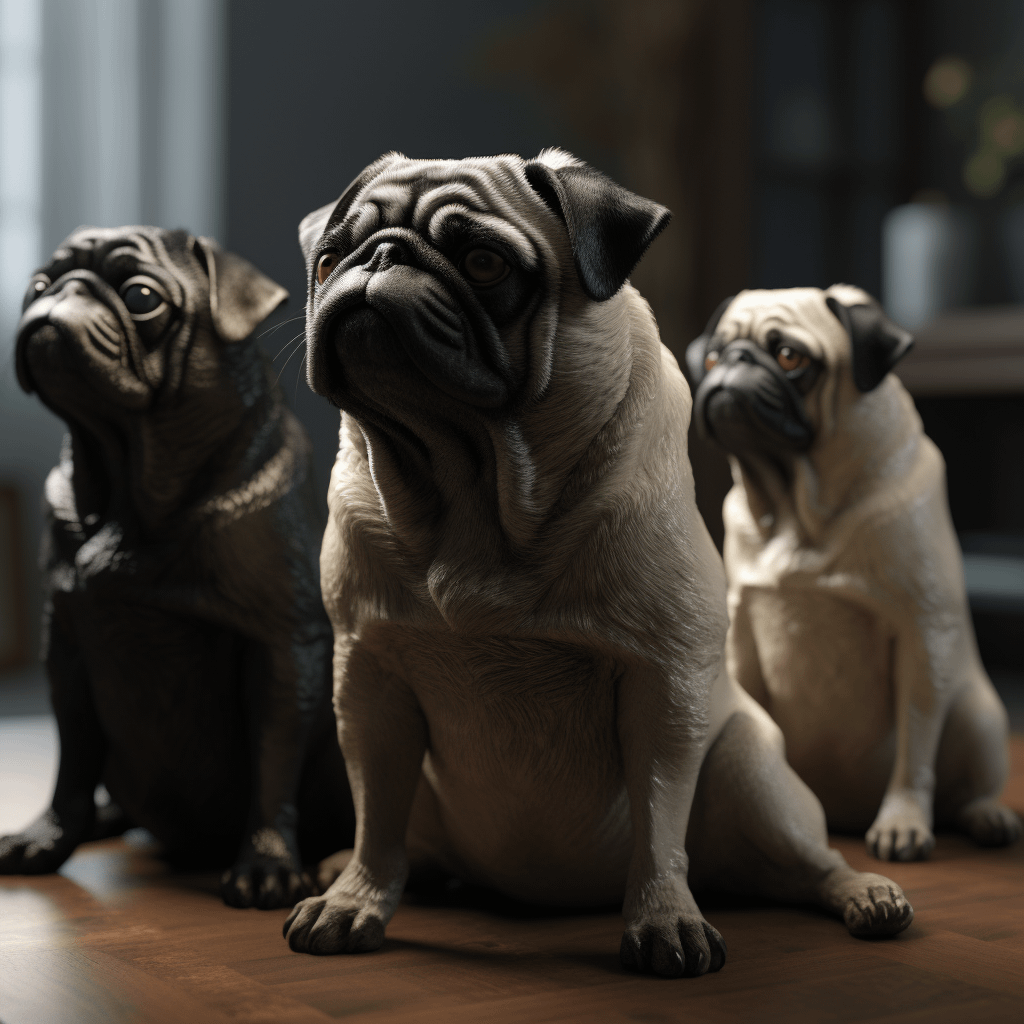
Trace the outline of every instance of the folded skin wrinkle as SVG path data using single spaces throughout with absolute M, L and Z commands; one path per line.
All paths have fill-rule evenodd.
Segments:
M 784 762 L 778 728 L 723 670 L 727 621 L 724 570 L 696 509 L 687 447 L 690 395 L 644 301 L 626 280 L 669 214 L 559 150 L 533 160 L 511 156 L 430 162 L 390 154 L 371 165 L 334 201 L 307 216 L 298 229 L 308 271 L 307 332 L 310 386 L 342 410 L 340 446 L 328 495 L 330 517 L 321 554 L 321 586 L 335 634 L 335 708 L 360 826 L 353 858 L 320 878 L 326 892 L 299 904 L 284 926 L 291 949 L 318 954 L 378 949 L 410 872 L 456 876 L 531 902 L 580 907 L 622 902 L 626 923 L 620 953 L 626 968 L 674 977 L 721 969 L 726 945 L 693 901 L 691 885 L 743 891 L 825 907 L 857 935 L 895 934 L 913 914 L 899 887 L 883 876 L 853 872 L 828 845 L 821 806 Z

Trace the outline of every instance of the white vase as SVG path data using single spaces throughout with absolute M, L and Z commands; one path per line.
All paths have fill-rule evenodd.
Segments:
M 968 210 L 928 203 L 914 203 L 897 207 L 890 211 L 883 222 L 882 247 L 883 304 L 891 317 L 909 330 L 916 331 L 943 310 L 968 303 L 972 294 L 976 245 L 976 227 Z

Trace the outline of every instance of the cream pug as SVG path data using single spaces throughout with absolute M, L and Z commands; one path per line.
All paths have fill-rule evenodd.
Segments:
M 339 199 L 305 218 L 299 232 L 310 275 L 307 321 L 310 384 L 342 409 L 341 446 L 329 489 L 330 519 L 322 551 L 322 589 L 335 632 L 335 708 L 358 815 L 354 856 L 323 896 L 300 903 L 284 927 L 292 949 L 319 954 L 379 948 L 412 866 L 444 871 L 525 900 L 571 907 L 624 901 L 623 965 L 667 976 L 700 974 L 723 966 L 726 945 L 697 909 L 691 884 L 818 904 L 841 917 L 857 935 L 891 934 L 907 926 L 913 913 L 898 886 L 881 876 L 855 873 L 828 845 L 819 803 L 785 763 L 780 734 L 767 715 L 722 671 L 726 611 L 723 567 L 696 509 L 686 442 L 691 397 L 674 359 L 661 344 L 652 312 L 625 278 L 668 219 L 668 211 L 625 190 L 564 152 L 548 150 L 532 161 L 510 156 L 453 161 L 413 160 L 391 153 L 366 169 Z
M 726 650 L 730 672 L 772 715 L 782 729 L 790 762 L 823 803 L 831 827 L 866 832 L 868 847 L 880 859 L 905 860 L 925 857 L 933 846 L 933 820 L 963 829 L 982 845 L 1005 845 L 1021 835 L 1021 821 L 998 800 L 1007 776 L 1007 718 L 978 658 L 964 591 L 961 557 L 947 507 L 943 458 L 925 435 L 910 396 L 889 371 L 912 345 L 911 336 L 891 322 L 866 292 L 841 284 L 824 291 L 813 288 L 745 292 L 727 302 L 687 352 L 699 425 L 729 451 L 735 482 L 724 506 L 731 626 Z

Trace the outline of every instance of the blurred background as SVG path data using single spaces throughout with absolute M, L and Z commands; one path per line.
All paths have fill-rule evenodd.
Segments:
M 453 157 L 564 146 L 633 189 L 670 207 L 675 217 L 632 278 L 654 307 L 666 343 L 679 357 L 721 299 L 743 288 L 854 283 L 881 297 L 892 315 L 917 334 L 919 345 L 900 371 L 947 462 L 952 513 L 965 550 L 967 580 L 983 656 L 1008 700 L 1024 675 L 1024 260 L 1024 4 L 1017 0 L 608 0 L 372 0 L 0 0 L 0 691 L 14 710 L 39 711 L 34 664 L 40 600 L 36 563 L 41 485 L 58 452 L 62 426 L 14 382 L 10 345 L 29 274 L 75 226 L 147 222 L 213 235 L 289 288 L 293 298 L 260 339 L 279 367 L 287 396 L 313 437 L 320 490 L 324 491 L 337 440 L 337 411 L 308 391 L 300 368 L 304 273 L 295 230 L 302 215 L 336 197 L 364 165 L 389 149 L 420 157 Z M 718 542 L 728 471 L 722 456 L 693 439 L 700 509 Z

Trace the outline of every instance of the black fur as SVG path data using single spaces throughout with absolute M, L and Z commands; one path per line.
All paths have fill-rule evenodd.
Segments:
M 735 297 L 730 295 L 720 303 L 711 316 L 702 334 L 692 341 L 686 349 L 685 358 L 687 372 L 691 386 L 695 388 L 700 384 L 706 372 L 704 363 L 709 343 L 713 337 L 718 324 L 722 316 Z
M 51 808 L 23 833 L 0 840 L 0 874 L 53 872 L 95 828 L 94 788 L 101 780 L 129 820 L 154 832 L 171 859 L 184 864 L 233 865 L 223 881 L 223 898 L 236 906 L 288 906 L 311 889 L 300 858 L 317 859 L 351 842 L 353 817 L 330 705 L 331 630 L 320 600 L 317 564 L 321 527 L 309 469 L 309 443 L 271 379 L 272 369 L 250 334 L 287 294 L 250 264 L 209 241 L 153 228 L 81 229 L 65 241 L 31 287 L 17 338 L 18 375 L 69 427 L 62 460 L 47 482 L 45 654 L 61 742 L 60 769 Z M 132 315 L 139 296 L 155 308 L 153 315 Z
M 524 168 L 528 180 L 549 206 L 565 220 L 579 279 L 586 293 L 597 302 L 609 299 L 620 289 L 653 240 L 668 224 L 671 214 L 666 208 L 634 194 L 586 164 L 577 163 L 554 169 L 538 161 L 528 161 Z
M 696 391 L 694 402 L 694 418 L 703 436 L 709 436 L 729 452 L 739 454 L 749 451 L 768 453 L 794 453 L 808 450 L 813 440 L 813 431 L 804 411 L 802 396 L 797 388 L 781 369 L 772 355 L 750 340 L 738 339 L 723 347 L 718 363 L 706 373 Z
M 829 308 L 842 324 L 851 340 L 853 377 L 856 387 L 863 393 L 873 390 L 895 366 L 913 347 L 914 340 L 912 335 L 888 318 L 878 303 L 845 306 L 832 297 L 827 297 L 826 301 Z

